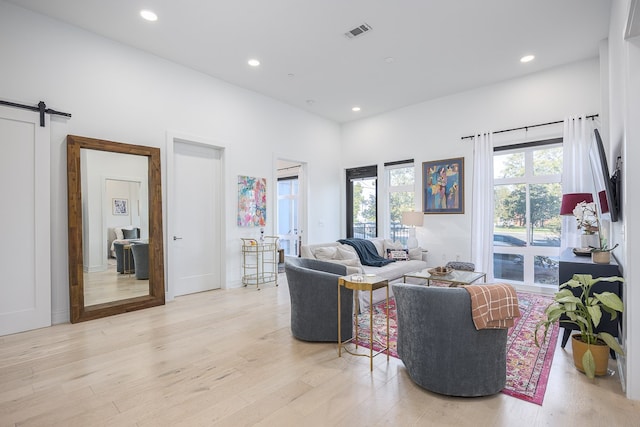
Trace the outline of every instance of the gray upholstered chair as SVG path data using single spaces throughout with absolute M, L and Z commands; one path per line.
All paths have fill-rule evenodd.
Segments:
M 135 265 L 135 275 L 136 279 L 140 280 L 149 279 L 149 243 L 131 243 L 131 249 Z
M 285 272 L 287 279 L 291 303 L 291 330 L 294 337 L 306 341 L 329 342 L 337 342 L 338 314 L 337 306 L 338 290 L 338 277 L 346 275 L 346 266 L 334 263 L 305 258 L 295 258 L 287 257 L 285 261 Z M 353 334 L 353 291 L 345 288 L 341 288 L 341 336 L 342 340 L 350 339 Z
M 495 394 L 502 390 L 506 383 L 506 351 L 507 329 L 492 329 L 476 330 L 472 320 L 470 296 L 464 288 L 442 288 L 398 283 L 392 285 L 396 300 L 398 333 L 397 340 L 397 351 L 406 368 L 409 375 L 416 384 L 430 391 L 446 395 L 471 397 Z

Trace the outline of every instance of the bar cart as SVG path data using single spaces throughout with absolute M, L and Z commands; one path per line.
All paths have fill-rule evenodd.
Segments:
M 273 282 L 278 286 L 278 243 L 279 237 L 275 236 L 264 236 L 262 240 L 250 238 L 241 238 L 242 242 L 242 283 L 244 286 L 251 285 L 256 285 L 257 289 L 260 290 L 260 285 Z

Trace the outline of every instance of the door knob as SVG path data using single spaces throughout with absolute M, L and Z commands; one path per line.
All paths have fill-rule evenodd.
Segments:
M 173 236 L 173 239 L 174 241 L 178 240 L 182 240 L 182 237 Z

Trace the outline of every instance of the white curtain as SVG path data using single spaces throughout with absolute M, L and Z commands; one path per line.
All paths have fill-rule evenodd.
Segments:
M 594 193 L 593 180 L 589 158 L 589 150 L 593 133 L 593 127 L 592 120 L 588 120 L 585 116 L 572 116 L 564 119 L 563 144 L 563 156 L 562 189 L 563 194 L 572 193 Z M 580 247 L 580 232 L 576 226 L 576 219 L 571 215 L 562 217 L 561 251 L 568 247 Z
M 487 272 L 487 282 L 493 281 L 493 237 L 494 215 L 493 202 L 494 198 L 493 169 L 493 136 L 491 132 L 475 135 L 474 140 L 474 151 L 472 193 L 472 260 L 475 264 L 477 271 Z

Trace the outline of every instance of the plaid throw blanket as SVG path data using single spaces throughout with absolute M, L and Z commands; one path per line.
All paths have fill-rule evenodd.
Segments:
M 493 284 L 489 285 L 479 285 L 463 286 L 469 292 L 471 299 L 471 305 L 473 321 L 477 330 L 484 329 L 507 329 L 514 325 L 514 318 L 520 317 L 517 295 L 513 287 L 507 284 Z

